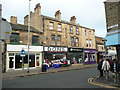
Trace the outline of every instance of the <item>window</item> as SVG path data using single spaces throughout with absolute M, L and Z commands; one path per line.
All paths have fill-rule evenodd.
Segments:
M 77 46 L 79 46 L 79 41 L 77 37 L 75 40 L 76 47 Z
M 79 30 L 80 29 L 76 28 L 76 34 L 79 34 Z
M 51 45 L 55 45 L 55 35 L 52 35 L 51 38 Z
M 86 40 L 86 47 L 88 47 L 88 40 Z
M 89 47 L 91 47 L 91 40 L 89 40 Z
M 91 33 L 93 32 L 89 31 L 90 36 L 93 34 Z
M 73 29 L 71 25 L 70 28 L 70 33 L 73 33 Z
M 10 43 L 19 44 L 19 33 L 12 33 L 10 37 Z
M 62 36 L 57 36 L 57 45 L 60 45 L 61 37 Z
M 104 50 L 104 46 L 102 46 L 102 50 Z
M 62 28 L 60 23 L 59 25 L 58 23 L 58 31 L 61 31 L 61 27 Z
M 75 38 L 71 37 L 71 46 L 74 46 L 74 39 Z
M 85 30 L 85 36 L 87 36 L 87 30 Z
M 33 35 L 32 38 L 32 45 L 40 45 L 39 41 L 40 42 L 39 40 L 39 36 Z
M 53 31 L 53 22 L 50 22 L 49 25 L 49 29 L 52 29 Z

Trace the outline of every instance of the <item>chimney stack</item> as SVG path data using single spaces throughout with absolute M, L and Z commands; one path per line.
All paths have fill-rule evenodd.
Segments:
M 70 20 L 71 23 L 76 24 L 76 17 L 74 16 L 72 16 Z
M 59 9 L 56 13 L 55 11 L 55 18 L 59 20 L 61 20 L 61 13 Z
M 10 22 L 14 24 L 17 24 L 17 17 L 13 16 L 10 17 Z
M 41 7 L 39 2 L 34 9 L 35 14 L 40 15 L 41 15 Z

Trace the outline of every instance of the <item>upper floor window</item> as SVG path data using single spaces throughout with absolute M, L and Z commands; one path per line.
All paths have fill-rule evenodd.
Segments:
M 53 22 L 49 22 L 49 29 L 52 29 L 53 31 Z
M 88 40 L 86 40 L 86 47 L 88 47 Z
M 70 28 L 70 33 L 73 33 L 73 29 L 71 25 Z
M 93 34 L 91 33 L 93 32 L 89 31 L 90 36 Z
M 85 30 L 85 36 L 87 36 L 87 30 Z
M 51 35 L 51 45 L 55 45 L 55 35 Z
M 39 38 L 39 36 L 33 35 L 32 38 L 32 45 L 40 45 Z
M 76 37 L 75 42 L 76 46 L 79 46 L 79 39 L 77 38 Z
M 91 39 L 90 41 L 89 39 L 89 47 L 93 46 L 91 45 L 92 43 Z
M 74 39 L 75 38 L 71 37 L 71 46 L 74 46 Z
M 79 34 L 79 30 L 80 29 L 76 28 L 76 34 Z
M 58 24 L 58 31 L 61 31 L 62 29 L 62 25 L 60 24 Z
M 10 43 L 19 44 L 19 33 L 12 33 L 10 37 Z
M 61 40 L 61 36 L 59 36 L 61 35 L 57 36 L 57 45 L 60 45 Z

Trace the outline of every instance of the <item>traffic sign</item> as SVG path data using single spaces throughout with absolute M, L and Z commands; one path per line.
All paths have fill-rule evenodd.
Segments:
M 6 20 L 7 19 L 2 18 L 1 27 L 1 34 L 0 32 L 1 36 L 0 34 L 0 39 L 5 40 L 6 40 L 10 37 L 12 30 L 10 23 Z
M 25 56 L 25 50 L 21 50 L 21 56 Z

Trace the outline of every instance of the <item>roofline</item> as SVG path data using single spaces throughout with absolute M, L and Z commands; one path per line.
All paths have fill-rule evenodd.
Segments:
M 71 23 L 67 21 L 62 20 L 60 21 L 52 17 L 47 16 L 43 15 L 40 15 L 46 19 L 55 21 L 67 24 L 79 27 L 92 30 L 95 32 L 95 29 L 91 29 L 83 26 Z

